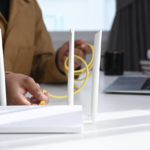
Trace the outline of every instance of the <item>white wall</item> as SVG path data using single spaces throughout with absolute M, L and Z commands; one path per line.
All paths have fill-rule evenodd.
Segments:
M 115 13 L 116 8 L 115 1 L 116 0 L 37 0 L 42 10 L 43 16 L 46 26 L 49 31 L 69 31 L 70 28 L 73 28 L 78 31 L 96 31 L 100 29 L 105 30 L 110 30 Z

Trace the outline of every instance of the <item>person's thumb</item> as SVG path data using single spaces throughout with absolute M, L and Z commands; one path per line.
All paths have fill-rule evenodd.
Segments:
M 24 88 L 38 100 L 46 100 L 47 98 L 43 93 L 42 91 L 35 81 L 30 77 L 25 77 L 23 84 Z

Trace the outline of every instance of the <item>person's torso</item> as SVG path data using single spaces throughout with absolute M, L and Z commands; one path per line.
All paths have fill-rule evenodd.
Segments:
M 34 52 L 35 29 L 36 25 L 35 18 L 36 18 L 34 2 L 31 0 L 31 2 L 26 0 L 11 0 L 10 3 L 8 22 L 7 21 L 2 14 L 1 12 L 0 15 L 0 27 L 2 31 L 2 36 L 4 53 L 4 57 L 5 71 L 9 71 L 13 72 L 18 73 L 30 74 L 33 58 Z

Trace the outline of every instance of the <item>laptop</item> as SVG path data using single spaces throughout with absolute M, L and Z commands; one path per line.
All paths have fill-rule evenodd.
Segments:
M 104 88 L 104 92 L 109 93 L 131 93 L 146 94 L 150 94 L 150 78 L 146 77 L 120 77 L 118 78 L 111 84 L 105 89 Z

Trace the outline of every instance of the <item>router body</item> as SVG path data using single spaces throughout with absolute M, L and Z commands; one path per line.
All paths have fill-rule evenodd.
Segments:
M 56 106 L 6 106 L 0 107 L 0 133 L 81 133 L 83 130 L 82 108 L 82 106 L 70 106 L 66 105 L 62 106 L 58 105 Z

